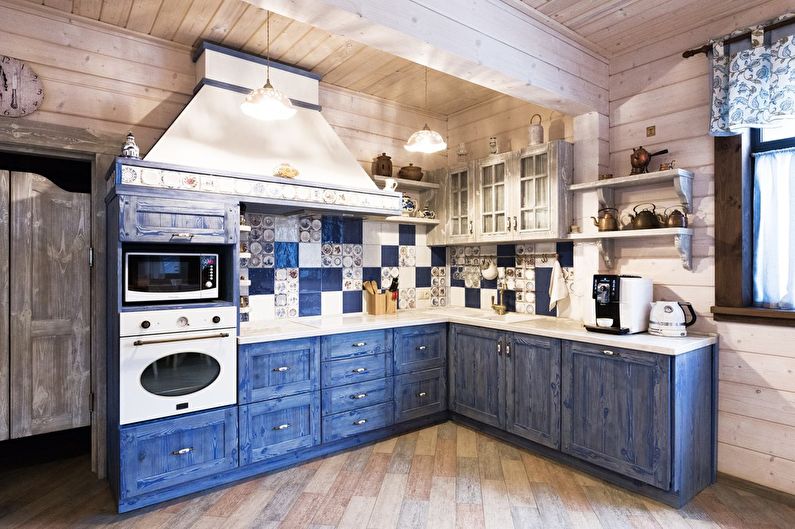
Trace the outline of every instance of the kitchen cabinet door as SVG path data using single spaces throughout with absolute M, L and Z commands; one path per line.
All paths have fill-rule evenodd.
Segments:
M 90 421 L 89 406 L 90 380 L 90 275 L 88 258 L 90 241 L 90 194 L 65 191 L 45 177 L 36 174 L 11 172 L 11 231 L 10 274 L 13 279 L 10 292 L 11 437 L 20 437 L 88 425 Z
M 455 412 L 490 425 L 501 427 L 503 423 L 504 382 L 503 363 L 504 333 L 480 328 L 452 324 L 450 337 L 452 346 L 449 353 L 450 407 Z
M 515 172 L 514 167 L 515 159 L 512 153 L 504 153 L 481 160 L 478 165 L 476 206 L 475 211 L 478 216 L 476 220 L 476 235 L 478 242 L 504 240 L 508 239 L 511 228 L 509 216 L 509 196 L 508 189 Z
M 10 201 L 9 196 L 10 190 L 9 171 L 0 170 L 0 441 L 8 439 L 9 435 L 9 318 L 9 210 Z
M 506 426 L 508 431 L 535 442 L 554 448 L 560 448 L 560 379 L 561 361 L 560 340 L 513 333 L 507 338 L 506 353 Z
M 569 454 L 665 490 L 670 489 L 671 473 L 670 356 L 564 341 L 562 357 L 563 402 L 562 419 L 562 450 Z

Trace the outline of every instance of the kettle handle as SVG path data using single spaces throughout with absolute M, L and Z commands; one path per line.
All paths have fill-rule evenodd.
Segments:
M 638 212 L 638 208 L 642 206 L 646 206 L 651 205 L 652 207 L 651 213 L 656 213 L 656 206 L 654 203 L 648 202 L 650 203 L 641 203 L 634 206 L 633 210 L 636 214 L 640 212 Z
M 678 302 L 681 307 L 689 312 L 692 319 L 685 322 L 685 326 L 688 327 L 692 326 L 697 320 L 697 316 L 693 308 L 691 303 L 687 302 Z

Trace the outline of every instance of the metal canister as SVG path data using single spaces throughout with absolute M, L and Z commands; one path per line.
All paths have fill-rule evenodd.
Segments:
M 542 124 L 542 118 L 540 114 L 535 114 L 531 117 L 530 124 L 528 131 L 529 131 L 529 145 L 539 145 L 544 143 L 544 130 Z M 538 118 L 538 123 L 534 123 L 535 118 Z

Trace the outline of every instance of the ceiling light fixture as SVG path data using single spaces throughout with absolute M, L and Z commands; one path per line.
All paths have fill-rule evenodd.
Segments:
M 287 120 L 296 114 L 296 110 L 289 98 L 272 86 L 269 76 L 270 68 L 270 11 L 268 11 L 266 17 L 266 81 L 265 85 L 249 92 L 241 105 L 242 112 L 253 118 L 265 121 Z
M 422 129 L 412 134 L 404 147 L 408 152 L 417 152 L 429 154 L 436 153 L 447 149 L 447 144 L 441 134 L 430 129 L 426 123 Z M 425 83 L 424 108 L 427 109 L 428 99 L 428 69 L 426 65 L 425 70 Z

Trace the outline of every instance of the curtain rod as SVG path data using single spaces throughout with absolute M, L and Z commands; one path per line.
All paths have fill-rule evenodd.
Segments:
M 768 21 L 767 25 L 763 24 L 760 25 L 764 31 L 770 31 L 793 23 L 795 15 L 791 14 L 787 14 L 783 20 L 778 16 L 772 23 Z M 724 40 L 725 45 L 741 41 L 748 38 L 751 34 L 753 30 L 749 29 L 737 35 L 732 36 L 733 32 L 721 38 L 713 40 Z M 683 58 L 689 58 L 702 53 L 707 54 L 712 48 L 711 44 L 709 43 L 700 47 L 687 50 L 681 54 Z

